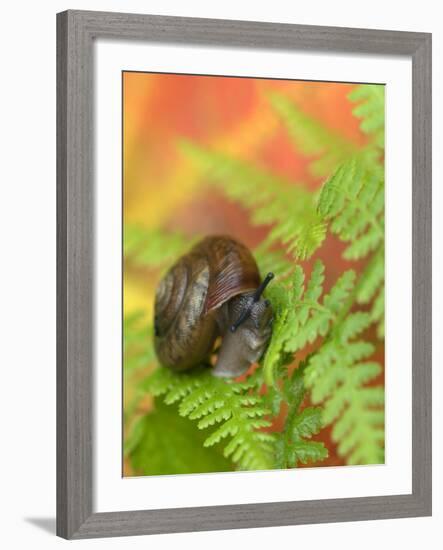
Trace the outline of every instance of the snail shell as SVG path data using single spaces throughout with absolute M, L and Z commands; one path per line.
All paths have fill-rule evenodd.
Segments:
M 260 274 L 251 252 L 242 244 L 228 236 L 211 236 L 203 239 L 173 265 L 161 281 L 157 289 L 154 310 L 155 350 L 161 364 L 177 371 L 187 370 L 207 361 L 213 350 L 216 339 L 222 336 L 222 344 L 213 374 L 220 376 L 236 376 L 244 371 L 261 356 L 271 334 L 272 312 L 268 301 L 261 299 L 257 291 L 260 286 Z M 240 327 L 234 326 L 240 317 Z

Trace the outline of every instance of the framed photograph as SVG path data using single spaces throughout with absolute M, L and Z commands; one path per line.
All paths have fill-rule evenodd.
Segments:
M 67 10 L 57 15 L 57 200 L 58 210 L 57 345 L 57 533 L 68 539 L 421 516 L 431 515 L 431 34 Z

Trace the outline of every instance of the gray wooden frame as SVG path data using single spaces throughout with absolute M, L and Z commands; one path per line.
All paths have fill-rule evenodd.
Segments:
M 273 526 L 420 516 L 431 515 L 431 34 L 421 33 L 293 25 L 286 24 L 79 11 L 67 11 L 57 15 L 57 329 L 57 534 L 67 539 L 80 538 Z M 93 128 L 93 42 L 96 38 L 133 39 L 153 42 L 199 44 L 258 48 L 409 56 L 412 60 L 413 99 L 412 104 L 413 128 L 413 295 L 412 299 L 413 313 L 412 358 L 413 362 L 412 431 L 412 494 L 389 496 L 293 502 L 287 502 L 102 513 L 93 513 L 92 471 L 93 327 Z

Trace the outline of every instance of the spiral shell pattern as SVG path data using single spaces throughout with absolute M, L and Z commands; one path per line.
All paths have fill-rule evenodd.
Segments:
M 208 237 L 199 242 L 190 252 L 179 259 L 160 282 L 156 294 L 154 313 L 155 339 L 155 349 L 161 364 L 176 370 L 185 370 L 201 364 L 210 354 L 219 333 L 216 317 L 216 310 L 236 295 L 255 289 L 261 281 L 255 261 L 247 248 L 231 238 L 223 237 Z

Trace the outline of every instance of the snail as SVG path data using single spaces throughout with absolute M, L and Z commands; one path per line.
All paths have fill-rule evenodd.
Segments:
M 274 276 L 270 272 L 261 283 L 257 265 L 249 249 L 229 236 L 209 236 L 200 241 L 171 267 L 159 284 L 156 293 L 154 311 L 154 345 L 157 356 L 162 365 L 176 371 L 184 371 L 208 362 L 216 343 L 221 336 L 221 343 L 212 375 L 219 377 L 236 377 L 246 372 L 250 366 L 261 358 L 271 337 L 273 314 L 270 302 L 262 297 L 263 291 Z

